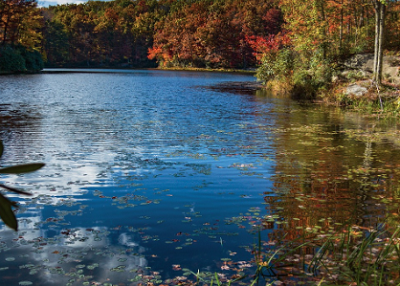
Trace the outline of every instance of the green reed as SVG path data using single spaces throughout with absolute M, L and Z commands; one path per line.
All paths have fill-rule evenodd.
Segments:
M 399 239 L 400 227 L 393 229 L 385 229 L 387 225 L 383 224 L 372 230 L 356 235 L 352 229 L 341 235 L 333 236 L 327 239 L 314 257 L 309 265 L 309 271 L 323 277 L 329 283 L 335 285 L 341 285 L 345 283 L 356 285 L 398 285 L 400 281 L 400 262 Z
M 400 285 L 400 226 L 391 227 L 386 224 L 381 224 L 372 229 L 361 228 L 357 226 L 349 226 L 333 234 L 323 235 L 304 236 L 288 242 L 285 235 L 276 244 L 273 249 L 263 249 L 263 242 L 261 238 L 261 231 L 258 231 L 257 241 L 253 246 L 254 259 L 252 263 L 256 266 L 252 270 L 236 275 L 234 279 L 222 279 L 217 273 L 205 272 L 189 272 L 195 276 L 196 281 L 191 281 L 183 285 L 216 285 L 220 286 L 241 285 L 248 285 L 252 286 L 261 285 L 274 285 L 278 279 L 287 285 L 311 285 L 316 286 L 339 285 L 358 285 L 371 286 Z M 313 250 L 312 254 L 306 254 L 305 248 Z
M 400 285 L 400 226 L 391 229 L 384 223 L 375 228 L 361 231 L 357 226 L 349 227 L 341 232 L 327 236 L 304 237 L 296 241 L 285 243 L 275 252 L 266 256 L 258 265 L 257 271 L 258 279 L 265 270 L 277 269 L 276 278 L 283 277 L 289 273 L 292 275 L 291 281 L 299 279 L 306 284 L 311 285 L 393 285 Z M 304 251 L 300 251 L 305 247 L 313 249 L 313 254 L 306 255 Z M 297 262 L 293 263 L 293 254 L 297 255 Z M 291 266 L 284 265 L 284 261 L 291 262 Z M 285 268 L 283 271 L 278 268 Z

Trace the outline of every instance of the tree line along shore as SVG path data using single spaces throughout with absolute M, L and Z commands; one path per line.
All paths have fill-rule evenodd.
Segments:
M 385 74 L 383 59 L 384 53 L 394 57 L 393 66 L 400 65 L 397 61 L 400 44 L 400 2 L 385 0 L 172 0 L 136 0 L 90 1 L 83 4 L 71 4 L 43 7 L 39 7 L 35 0 L 3 0 L 0 4 L 0 73 L 19 72 L 36 72 L 44 67 L 87 67 L 147 68 L 230 69 L 256 70 L 257 76 L 270 89 L 306 98 L 311 98 L 331 91 L 344 82 L 371 78 L 371 90 L 377 86 L 384 93 L 385 88 L 398 88 L 396 81 Z M 370 73 L 352 68 L 344 64 L 349 58 L 366 53 L 374 53 L 372 69 Z M 342 95 L 341 104 L 353 100 L 350 93 L 345 99 Z

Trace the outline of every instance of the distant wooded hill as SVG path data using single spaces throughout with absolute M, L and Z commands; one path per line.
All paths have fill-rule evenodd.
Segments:
M 25 47 L 28 52 L 39 51 L 47 66 L 85 67 L 150 67 L 158 65 L 164 66 L 224 68 L 246 68 L 253 67 L 265 61 L 265 55 L 272 54 L 276 51 L 289 48 L 298 55 L 305 57 L 316 52 L 320 53 L 324 59 L 330 60 L 356 53 L 373 50 L 374 42 L 376 8 L 375 1 L 386 5 L 386 48 L 397 49 L 400 45 L 400 32 L 399 5 L 397 1 L 359 0 L 151 0 L 139 0 L 91 1 L 81 4 L 60 5 L 40 8 L 34 0 L 2 0 L 0 4 L 0 56 L 4 58 L 6 49 L 15 49 L 16 45 Z

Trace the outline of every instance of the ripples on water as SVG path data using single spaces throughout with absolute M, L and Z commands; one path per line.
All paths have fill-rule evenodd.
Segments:
M 47 163 L 44 169 L 30 175 L 5 177 L 3 182 L 33 192 L 35 199 L 15 198 L 22 204 L 18 214 L 21 230 L 17 233 L 3 227 L 0 233 L 1 240 L 0 277 L 8 285 L 32 282 L 36 285 L 81 285 L 85 283 L 133 283 L 143 275 L 152 275 L 150 279 L 163 280 L 183 275 L 182 269 L 225 272 L 220 266 L 234 265 L 226 262 L 251 261 L 252 244 L 258 240 L 254 230 L 263 229 L 261 238 L 267 241 L 282 232 L 282 225 L 268 222 L 268 216 L 278 214 L 285 219 L 300 221 L 294 228 L 328 216 L 338 223 L 367 221 L 371 214 L 385 216 L 385 210 L 375 207 L 376 201 L 359 186 L 364 184 L 371 186 L 357 170 L 375 170 L 380 177 L 385 164 L 389 174 L 396 167 L 398 156 L 392 139 L 382 145 L 382 140 L 367 143 L 357 136 L 372 123 L 342 113 L 301 106 L 289 100 L 278 99 L 252 89 L 252 76 L 212 73 L 148 71 L 97 73 L 56 73 L 0 77 L 0 103 L 1 137 L 6 147 L 2 165 L 36 161 Z M 382 182 L 374 190 L 378 192 L 387 187 Z M 300 203 L 298 197 L 304 196 L 306 202 Z M 387 128 L 373 122 L 375 128 Z M 349 180 L 347 175 L 352 172 L 354 180 Z

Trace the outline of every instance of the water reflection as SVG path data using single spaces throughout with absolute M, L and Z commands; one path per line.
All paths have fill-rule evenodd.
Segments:
M 316 225 L 319 220 L 330 217 L 334 223 L 349 224 L 357 224 L 367 227 L 375 225 L 382 220 L 386 212 L 386 206 L 380 204 L 373 198 L 382 193 L 393 192 L 392 186 L 398 180 L 398 173 L 392 164 L 398 164 L 400 157 L 391 144 L 376 138 L 375 124 L 371 125 L 364 120 L 363 127 L 364 139 L 354 140 L 351 136 L 354 130 L 358 130 L 360 123 L 349 122 L 337 114 L 315 111 L 301 112 L 301 110 L 285 115 L 282 121 L 277 120 L 279 128 L 272 130 L 275 134 L 276 161 L 273 193 L 282 195 L 278 197 L 266 197 L 272 206 L 276 204 L 283 206 L 287 212 L 283 216 L 288 219 L 301 218 L 298 224 L 303 226 Z M 291 209 L 288 205 L 298 206 Z
M 330 235 L 337 235 L 341 233 L 355 233 L 370 230 L 375 233 L 385 222 L 389 238 L 394 228 L 398 227 L 400 199 L 398 191 L 400 157 L 394 145 L 396 144 L 397 124 L 386 126 L 387 122 L 363 117 L 359 115 L 337 111 L 329 112 L 322 108 L 312 109 L 299 108 L 276 118 L 277 127 L 270 131 L 275 134 L 273 145 L 276 149 L 275 174 L 271 177 L 275 186 L 265 194 L 266 210 L 270 215 L 263 220 L 262 224 L 265 229 L 273 230 L 264 238 L 275 247 L 291 241 L 298 243 L 309 243 L 284 261 L 292 265 L 275 278 L 289 285 L 295 285 L 299 281 L 320 281 L 323 276 L 309 277 L 304 273 L 307 267 L 301 266 L 299 261 L 307 266 L 323 243 L 317 240 Z M 335 282 L 334 275 L 324 278 Z M 292 274 L 293 279 L 285 276 L 288 272 Z M 333 260 L 327 260 L 328 265 Z
M 8 246 L 2 250 L 4 256 L 15 257 L 13 261 L 3 260 L 0 265 L 5 269 L 0 275 L 12 284 L 28 280 L 45 286 L 45 280 L 69 283 L 130 283 L 130 279 L 160 279 L 153 271 L 160 271 L 164 279 L 183 275 L 181 268 L 207 270 L 220 269 L 222 260 L 234 252 L 239 254 L 238 260 L 248 259 L 252 256 L 245 251 L 234 250 L 238 244 L 244 244 L 252 237 L 243 228 L 239 233 L 236 225 L 225 224 L 225 219 L 246 211 L 255 204 L 263 204 L 259 197 L 270 184 L 267 180 L 269 176 L 271 161 L 258 158 L 260 154 L 272 153 L 263 132 L 255 129 L 261 122 L 253 123 L 254 110 L 263 110 L 268 102 L 250 102 L 251 97 L 198 88 L 223 82 L 255 80 L 250 76 L 200 73 L 170 73 L 155 71 L 141 71 L 132 73 L 82 74 L 50 74 L 6 77 L 0 91 L 4 105 L 3 114 L 14 114 L 14 119 L 5 120 L 1 131 L 6 147 L 3 165 L 36 161 L 45 162 L 47 167 L 33 174 L 3 177 L 6 183 L 35 193 L 33 199 L 13 197 L 22 204 L 18 215 L 22 229 L 17 235 L 3 228 L 1 238 Z M 15 126 L 8 122 L 22 122 L 26 120 L 30 124 Z M 29 253 L 33 250 L 40 253 L 41 257 Z M 21 266 L 22 275 L 16 274 Z M 244 198 L 240 206 L 235 205 Z M 100 264 L 92 269 L 94 263 Z
M 3 104 L 0 111 L 1 134 L 6 146 L 3 165 L 37 161 L 46 163 L 46 167 L 33 174 L 3 177 L 4 183 L 30 191 L 35 195 L 33 199 L 13 197 L 21 203 L 19 213 L 21 231 L 17 234 L 4 228 L 0 230 L 2 255 L 0 277 L 15 285 L 22 281 L 31 281 L 41 285 L 65 284 L 70 285 L 117 283 L 134 284 L 136 280 L 158 282 L 183 276 L 185 269 L 222 272 L 224 277 L 229 277 L 239 271 L 254 272 L 254 243 L 258 243 L 257 231 L 262 228 L 262 243 L 272 248 L 279 238 L 292 239 L 314 230 L 329 232 L 338 230 L 347 223 L 369 227 L 397 211 L 395 202 L 382 202 L 381 195 L 397 197 L 399 156 L 395 144 L 397 131 L 389 128 L 391 122 L 362 119 L 354 115 L 300 104 L 245 87 L 235 91 L 226 86 L 255 80 L 250 76 L 200 73 L 171 73 L 156 71 L 137 71 L 112 73 L 60 73 L 4 78 L 6 82 L 0 88 Z
M 2 239 L 1 250 L 9 255 L 3 255 L 6 262 L 0 273 L 8 273 L 2 276 L 2 281 L 8 285 L 16 285 L 16 281 L 28 281 L 36 285 L 78 285 L 90 281 L 90 285 L 104 284 L 110 281 L 143 281 L 143 275 L 148 274 L 148 278 L 156 276 L 146 270 L 147 262 L 143 255 L 145 249 L 137 244 L 131 243 L 128 234 L 124 233 L 120 234 L 120 244 L 110 245 L 109 231 L 105 228 L 96 228 L 86 229 L 82 228 L 66 229 L 57 235 L 49 238 L 40 231 L 22 227 L 16 239 L 15 233 L 8 230 L 2 229 Z

